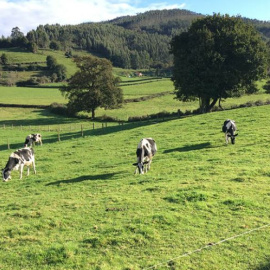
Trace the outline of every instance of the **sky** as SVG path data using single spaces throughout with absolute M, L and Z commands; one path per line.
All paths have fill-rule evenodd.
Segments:
M 213 13 L 228 14 L 231 16 L 239 16 L 266 21 L 270 21 L 270 0 L 0 0 L 0 36 L 7 37 L 11 35 L 12 28 L 17 27 L 26 35 L 28 31 L 35 30 L 40 25 L 50 24 L 71 25 L 87 22 L 99 22 L 113 19 L 121 16 L 134 15 L 151 10 L 174 9 L 185 9 L 205 15 L 213 15 Z

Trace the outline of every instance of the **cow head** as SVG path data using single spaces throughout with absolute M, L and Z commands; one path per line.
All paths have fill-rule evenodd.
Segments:
M 149 163 L 149 161 L 145 161 L 141 163 L 140 162 L 138 163 L 133 163 L 134 166 L 137 166 L 137 168 L 139 172 L 139 174 L 144 174 L 144 165 L 148 163 Z
M 229 134 L 231 133 L 227 134 L 227 136 L 231 138 L 231 143 L 234 144 L 235 144 L 235 137 L 239 135 L 237 134 Z
M 33 134 L 33 138 L 34 142 L 39 142 L 40 139 L 40 135 L 38 134 Z
M 11 180 L 11 171 L 8 169 L 3 169 L 2 171 L 3 181 L 5 182 L 9 180 L 10 178 Z

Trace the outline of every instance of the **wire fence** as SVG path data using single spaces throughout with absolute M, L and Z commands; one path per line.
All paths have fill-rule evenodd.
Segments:
M 73 124 L 67 125 L 69 124 L 59 125 L 38 125 L 40 126 L 32 125 L 22 125 L 4 124 L 0 125 L 0 129 L 8 131 L 15 130 L 23 131 L 27 131 L 26 136 L 30 133 L 50 133 L 55 134 L 55 136 L 57 141 L 61 141 L 61 137 L 67 135 L 63 133 L 67 133 L 72 132 L 72 133 L 77 135 L 78 136 L 84 137 L 86 133 L 92 130 L 100 130 L 105 129 L 109 127 L 116 126 L 122 126 L 125 124 L 122 122 L 115 123 L 109 126 L 107 122 L 101 123 L 94 122 L 96 123 L 82 124 Z M 8 136 L 6 140 L 7 144 L 7 149 L 11 149 L 11 138 L 9 137 Z
M 240 237 L 251 233 L 260 230 L 265 229 L 269 227 L 270 227 L 270 223 L 259 227 L 257 227 L 252 229 L 236 235 L 226 238 L 217 242 L 211 243 L 208 244 L 202 247 L 189 252 L 187 252 L 183 254 L 160 263 L 154 265 L 149 267 L 143 268 L 143 270 L 156 269 L 159 267 L 164 266 L 170 264 L 174 261 L 178 260 L 184 257 L 190 256 L 193 254 L 201 252 L 206 249 L 213 248 L 213 247 L 224 243 Z

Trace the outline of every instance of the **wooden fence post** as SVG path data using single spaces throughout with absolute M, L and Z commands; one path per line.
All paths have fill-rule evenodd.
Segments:
M 7 139 L 7 148 L 10 149 L 9 139 Z
M 83 125 L 81 125 L 81 135 L 83 138 L 84 133 L 83 135 Z
M 59 129 L 58 127 L 58 141 L 61 141 Z

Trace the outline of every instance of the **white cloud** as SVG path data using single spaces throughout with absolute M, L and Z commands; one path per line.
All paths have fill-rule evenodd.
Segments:
M 72 24 L 77 24 L 85 22 L 98 22 L 113 19 L 120 16 L 129 15 L 133 15 L 144 12 L 148 10 L 161 9 L 184 8 L 186 4 L 169 4 L 166 2 L 158 2 L 159 0 L 148 1 L 147 5 L 139 0 L 69 0 L 0 0 L 0 35 L 9 36 L 13 27 L 19 27 L 24 34 L 40 25 L 51 24 L 55 24 L 57 23 L 61 25 Z

